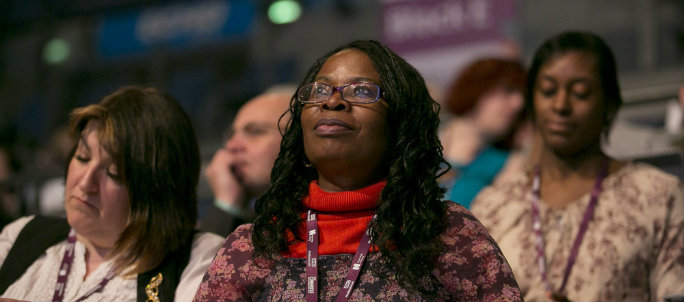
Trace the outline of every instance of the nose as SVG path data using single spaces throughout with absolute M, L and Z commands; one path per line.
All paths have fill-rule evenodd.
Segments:
M 95 170 L 97 170 L 92 167 L 89 167 L 81 177 L 81 178 L 79 182 L 79 187 L 83 192 L 88 193 L 93 193 L 97 192 L 98 188 L 97 175 Z
M 325 102 L 321 103 L 321 108 L 326 109 L 324 110 L 339 111 L 343 111 L 348 110 L 350 106 L 349 102 L 348 102 L 343 99 L 341 91 L 334 91 L 333 93 Z
M 560 89 L 553 99 L 552 107 L 554 111 L 558 112 L 560 114 L 566 114 L 570 112 L 571 111 L 570 100 L 570 93 L 564 89 Z
M 245 145 L 244 144 L 244 139 L 243 139 L 241 134 L 239 133 L 235 133 L 235 134 L 231 136 L 229 140 L 226 142 L 225 147 L 229 152 L 234 153 L 244 150 Z

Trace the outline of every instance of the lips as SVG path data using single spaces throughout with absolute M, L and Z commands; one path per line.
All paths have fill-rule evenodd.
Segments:
M 545 126 L 550 132 L 555 133 L 565 133 L 570 132 L 575 128 L 573 124 L 571 123 L 565 122 L 549 121 L 545 121 Z
M 338 119 L 332 118 L 324 118 L 319 120 L 316 124 L 314 128 L 314 132 L 318 135 L 324 135 L 322 136 L 341 134 L 351 131 L 353 129 L 352 126 Z
M 80 207 L 84 207 L 90 209 L 97 209 L 97 207 L 90 202 L 89 202 L 87 198 L 83 198 L 73 195 L 72 196 L 72 200 L 74 200 L 76 201 L 75 206 Z

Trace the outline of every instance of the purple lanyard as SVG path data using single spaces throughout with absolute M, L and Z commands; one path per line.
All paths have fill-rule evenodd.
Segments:
M 52 302 L 62 302 L 64 297 L 64 292 L 70 271 L 74 258 L 74 250 L 76 239 L 75 231 L 72 228 L 67 239 L 67 244 L 60 268 L 56 284 Z M 98 285 L 75 301 L 79 302 L 84 300 L 94 293 L 101 291 L 104 287 L 114 276 L 114 271 L 110 270 L 103 280 Z
M 318 249 L 318 242 L 317 213 L 313 210 L 308 210 L 307 217 L 307 251 L 306 272 L 307 276 L 306 285 L 306 302 L 314 302 L 318 301 L 318 273 L 317 269 Z M 358 278 L 362 266 L 371 245 L 371 232 L 370 223 L 362 237 L 356 252 L 353 258 L 352 263 L 343 285 L 335 300 L 337 302 L 342 302 L 347 301 L 352 291 L 354 285 Z
M 574 264 L 582 241 L 588 227 L 588 223 L 592 218 L 597 201 L 602 189 L 601 185 L 607 173 L 608 160 L 604 160 L 594 185 L 590 201 L 584 213 L 577 236 L 573 244 L 566 266 L 562 282 L 558 292 L 563 292 L 567 282 L 570 273 Z M 538 267 L 547 292 L 551 293 L 552 289 L 547 277 L 544 250 L 544 244 L 541 226 L 541 222 L 539 210 L 540 188 L 540 169 L 538 166 L 534 175 L 532 191 L 533 189 L 532 208 L 533 227 L 536 237 L 536 243 Z

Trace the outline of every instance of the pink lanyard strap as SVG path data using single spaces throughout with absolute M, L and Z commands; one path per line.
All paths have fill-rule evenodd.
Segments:
M 67 246 L 60 267 L 52 302 L 62 302 L 64 297 L 64 292 L 70 271 L 74 258 L 74 250 L 76 239 L 75 231 L 72 228 L 67 239 Z M 78 302 L 83 301 L 91 295 L 102 290 L 107 283 L 114 277 L 114 271 L 110 270 L 103 280 L 99 284 L 75 301 Z
M 576 259 L 580 245 L 587 230 L 589 221 L 592 219 L 597 201 L 602 189 L 601 185 L 607 174 L 608 161 L 604 160 L 594 185 L 592 192 L 590 201 L 584 213 L 579 230 L 572 247 L 565 269 L 561 285 L 558 292 L 563 292 L 569 276 Z M 548 280 L 544 251 L 545 249 L 542 231 L 539 207 L 540 191 L 540 169 L 538 166 L 534 174 L 532 190 L 533 191 L 532 206 L 533 229 L 536 236 L 536 244 L 538 267 L 547 292 L 552 292 L 551 286 Z
M 318 301 L 318 273 L 317 268 L 319 235 L 317 225 L 317 213 L 313 210 L 308 210 L 307 217 L 307 252 L 306 271 L 307 277 L 306 302 L 314 302 Z M 370 248 L 372 240 L 370 234 L 371 232 L 370 223 L 362 237 L 352 261 L 352 265 L 349 270 L 343 285 L 335 300 L 337 302 L 342 302 L 347 301 L 359 276 L 361 267 L 365 261 L 368 252 Z

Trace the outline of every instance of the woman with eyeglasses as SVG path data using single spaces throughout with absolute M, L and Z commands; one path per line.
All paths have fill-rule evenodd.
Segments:
M 200 169 L 199 149 L 191 122 L 179 103 L 169 95 L 153 88 L 130 86 L 119 89 L 95 104 L 73 110 L 69 122 L 73 145 L 65 173 L 65 217 L 30 216 L 21 218 L 5 227 L 0 235 L 0 301 L 26 300 L 33 301 L 191 301 L 207 267 L 223 241 L 222 237 L 209 233 L 201 233 L 194 230 L 197 214 L 196 187 Z
M 615 60 L 609 46 L 596 35 L 584 32 L 566 32 L 552 37 L 541 45 L 534 57 L 530 68 L 526 101 L 542 143 L 538 166 L 514 176 L 508 181 L 484 190 L 473 203 L 472 210 L 496 239 L 514 271 L 526 301 L 664 301 L 666 296 L 684 294 L 684 201 L 682 183 L 674 176 L 649 165 L 612 159 L 601 150 L 601 142 L 609 130 L 621 103 Z
M 519 290 L 507 262 L 485 228 L 464 208 L 454 203 L 440 200 L 444 192 L 435 179 L 444 161 L 437 133 L 439 107 L 429 95 L 421 75 L 403 59 L 377 41 L 356 41 L 333 50 L 316 61 L 307 74 L 291 103 L 291 117 L 272 174 L 272 187 L 256 203 L 258 216 L 253 224 L 242 226 L 229 236 L 209 268 L 194 301 L 520 301 Z

